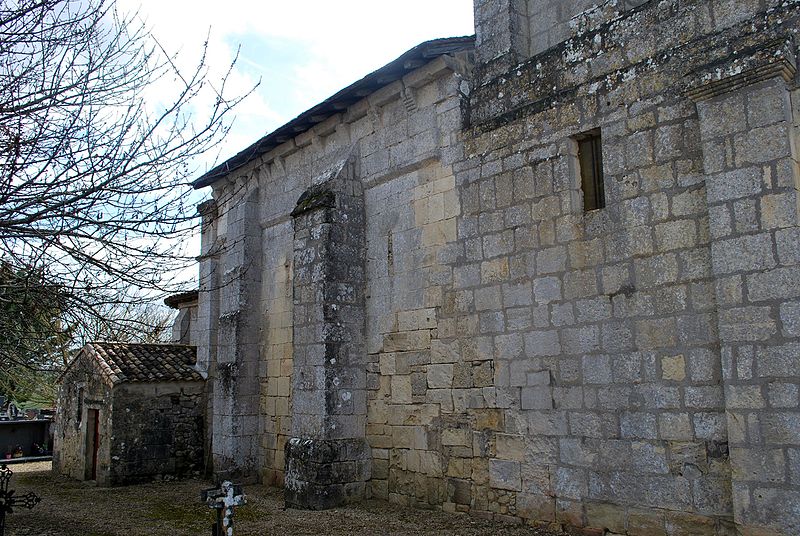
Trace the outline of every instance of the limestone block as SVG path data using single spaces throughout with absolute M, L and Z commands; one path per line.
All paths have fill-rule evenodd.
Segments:
M 411 331 L 431 329 L 436 328 L 437 324 L 436 312 L 435 307 L 415 310 L 401 311 L 397 313 L 397 323 L 399 331 Z
M 779 449 L 762 449 L 732 448 L 730 452 L 733 474 L 737 479 L 745 481 L 781 483 L 785 481 L 786 475 L 786 462 L 783 450 Z
M 673 356 L 666 356 L 661 359 L 662 378 L 665 380 L 676 381 L 683 381 L 686 377 L 686 364 L 684 354 Z
M 694 220 L 676 220 L 657 225 L 655 228 L 655 234 L 657 250 L 661 252 L 677 249 L 693 247 L 696 245 L 697 237 L 696 225 Z
M 628 531 L 632 534 L 643 534 L 655 536 L 667 536 L 665 525 L 665 516 L 663 510 L 644 510 L 630 509 L 628 513 Z
M 441 431 L 441 441 L 443 446 L 459 446 L 470 447 L 472 443 L 472 432 L 468 429 L 448 428 Z
M 494 459 L 489 459 L 489 484 L 492 488 L 516 491 L 522 490 L 521 489 L 520 463 L 515 461 L 509 461 Z
M 454 364 L 432 364 L 427 367 L 427 379 L 428 387 L 432 389 L 451 388 L 453 384 L 453 378 Z
M 473 363 L 471 368 L 472 384 L 476 387 L 491 387 L 494 383 L 494 367 L 492 361 L 485 361 Z
M 395 375 L 391 377 L 391 399 L 394 404 L 412 404 L 412 398 L 411 375 Z
M 386 352 L 395 352 L 421 350 L 430 348 L 431 342 L 430 330 L 407 331 L 391 333 L 384 336 L 383 349 Z
M 716 529 L 716 522 L 714 518 L 706 516 L 683 512 L 672 512 L 668 511 L 666 514 L 665 527 L 669 534 L 691 534 L 699 536 L 714 536 L 718 533 Z
M 489 261 L 481 262 L 481 282 L 485 284 L 506 281 L 509 275 L 509 265 L 507 257 L 501 257 Z
M 453 412 L 453 402 L 452 391 L 449 389 L 427 389 L 425 395 L 429 403 L 439 405 L 441 412 Z M 426 387 L 427 385 L 427 379 L 426 381 Z
M 765 401 L 762 392 L 762 387 L 758 385 L 733 385 L 729 384 L 725 386 L 725 391 L 726 407 L 733 409 L 753 409 L 765 407 Z
M 674 346 L 677 340 L 676 333 L 677 329 L 673 318 L 650 320 L 641 320 L 636 322 L 636 341 L 639 348 L 643 350 L 655 349 L 665 347 Z
M 661 439 L 674 440 L 690 440 L 693 436 L 690 418 L 688 414 L 682 413 L 663 413 L 658 416 L 659 428 L 659 436 Z
M 436 339 L 431 341 L 431 349 L 430 353 L 431 359 L 431 363 L 454 363 L 460 361 L 460 348 L 459 341 L 451 341 L 447 342 Z
M 604 503 L 586 503 L 586 518 L 588 526 L 604 529 L 622 534 L 625 532 L 625 508 L 616 505 Z

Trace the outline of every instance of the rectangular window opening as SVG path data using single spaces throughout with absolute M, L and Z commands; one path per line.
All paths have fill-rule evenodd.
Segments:
M 578 146 L 578 160 L 584 204 L 584 211 L 591 211 L 606 207 L 605 199 L 602 154 L 602 149 L 600 129 L 598 128 L 578 135 L 574 138 Z

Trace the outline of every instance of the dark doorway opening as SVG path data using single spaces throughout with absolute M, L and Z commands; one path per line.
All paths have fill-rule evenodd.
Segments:
M 99 444 L 99 410 L 95 409 L 88 409 L 87 414 L 86 447 L 86 480 L 97 480 L 97 467 Z

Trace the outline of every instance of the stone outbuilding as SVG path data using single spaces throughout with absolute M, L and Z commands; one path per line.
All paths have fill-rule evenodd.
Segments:
M 167 475 L 183 476 L 203 469 L 204 379 L 195 369 L 196 351 L 194 347 L 174 344 L 146 344 L 94 342 L 83 347 L 61 376 L 55 427 L 53 468 L 56 472 L 81 480 L 95 480 L 101 485 L 116 485 L 152 479 Z

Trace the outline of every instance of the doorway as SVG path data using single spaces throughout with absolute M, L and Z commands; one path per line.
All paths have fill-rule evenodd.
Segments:
M 86 443 L 86 466 L 85 476 L 86 480 L 97 480 L 97 466 L 99 446 L 99 409 L 87 409 L 87 416 Z

